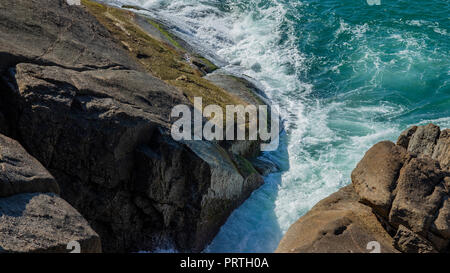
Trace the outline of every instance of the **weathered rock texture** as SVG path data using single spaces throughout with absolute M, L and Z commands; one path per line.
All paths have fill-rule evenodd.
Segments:
M 248 80 L 231 75 L 225 74 L 223 71 L 219 70 L 214 73 L 206 75 L 204 78 L 208 80 L 232 94 L 238 96 L 245 102 L 250 105 L 254 105 L 257 107 L 261 105 L 268 105 L 265 100 L 264 93 Z M 221 142 L 222 146 L 233 153 L 241 155 L 250 158 L 254 158 L 258 155 L 260 142 L 256 141 L 244 140 L 246 141 L 225 141 Z M 260 163 L 258 170 L 262 175 L 272 170 L 269 165 L 261 165 Z M 255 162 L 253 159 L 251 163 Z M 268 110 L 270 114 L 270 109 L 268 109 Z
M 397 252 L 393 246 L 393 240 L 385 230 L 370 207 L 364 205 L 359 202 L 359 197 L 354 191 L 351 185 L 350 185 L 318 203 L 313 209 L 291 226 L 289 230 L 280 243 L 277 252 L 301 253 L 343 253 L 368 252 L 367 248 L 367 244 L 372 241 L 377 241 L 380 243 L 382 252 Z
M 61 196 L 77 209 L 101 237 L 103 250 L 107 252 L 126 252 L 152 249 L 166 245 L 184 251 L 201 251 L 213 238 L 232 211 L 263 183 L 262 178 L 243 155 L 254 154 L 249 150 L 234 154 L 217 143 L 204 141 L 174 142 L 169 134 L 171 109 L 178 104 L 190 104 L 191 91 L 199 89 L 212 97 L 211 101 L 239 98 L 201 78 L 201 74 L 177 57 L 178 51 L 167 47 L 133 22 L 133 14 L 116 10 L 90 1 L 81 1 L 90 8 L 82 6 L 68 6 L 64 0 L 1 0 L 0 5 L 0 47 L 2 83 L 0 87 L 0 109 L 6 118 L 10 136 L 16 139 L 53 174 L 60 186 Z M 251 150 L 259 147 L 247 146 Z M 95 18 L 89 12 L 95 12 Z
M 430 253 L 435 252 L 448 252 L 450 240 L 449 184 L 450 180 L 449 163 L 449 129 L 441 131 L 437 125 L 429 125 L 409 128 L 401 134 L 396 144 L 386 141 L 374 145 L 364 156 L 352 173 L 352 184 L 322 201 L 290 228 L 278 247 L 277 252 L 367 252 L 366 245 L 372 240 L 380 243 L 382 252 Z
M 53 177 L 36 159 L 29 155 L 21 145 L 16 141 L 0 134 L 0 198 L 22 193 L 51 192 L 59 194 L 59 186 Z
M 55 194 L 59 192 L 59 187 L 52 175 L 35 159 L 28 154 L 19 143 L 0 134 L 0 252 L 68 252 L 67 246 L 70 241 L 77 241 L 80 245 L 80 252 L 89 253 L 101 252 L 101 244 L 99 236 L 91 228 L 83 217 L 71 206 Z
M 69 244 L 74 241 L 80 244 L 80 253 L 97 253 L 101 252 L 101 243 L 100 238 L 96 232 L 91 228 L 86 220 L 72 206 L 62 199 L 54 194 L 44 193 L 36 193 L 34 194 L 21 194 L 4 198 L 0 198 L 0 252 L 23 252 L 30 253 L 34 252 L 57 253 L 66 253 L 72 251 L 72 248 L 68 248 Z

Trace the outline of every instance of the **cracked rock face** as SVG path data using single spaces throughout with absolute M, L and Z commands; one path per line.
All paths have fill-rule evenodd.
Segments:
M 59 186 L 51 174 L 16 141 L 0 134 L 0 252 L 68 252 L 67 247 L 69 242 L 76 241 L 80 244 L 81 252 L 88 253 L 101 252 L 101 245 L 99 236 L 92 229 L 84 218 L 70 205 L 58 196 Z
M 214 237 L 231 213 L 263 183 L 262 178 L 243 157 L 236 161 L 236 156 L 251 154 L 260 147 L 244 144 L 235 156 L 218 143 L 203 141 L 193 143 L 175 142 L 170 136 L 170 113 L 175 104 L 191 105 L 180 91 L 146 72 L 94 17 L 89 14 L 83 6 L 70 6 L 63 0 L 1 0 L 0 5 L 0 110 L 8 124 L 4 127 L 0 118 L 0 130 L 7 126 L 8 135 L 16 139 L 56 178 L 61 190 L 61 196 L 78 210 L 102 239 L 102 249 L 106 252 L 129 252 L 154 249 L 166 246 L 184 251 L 201 251 Z
M 328 252 L 332 250 L 340 252 L 366 252 L 357 249 L 367 240 L 362 238 L 363 233 L 378 236 L 385 235 L 386 240 L 376 240 L 382 244 L 382 252 L 399 252 L 416 253 L 448 252 L 450 247 L 449 226 L 450 221 L 449 204 L 449 184 L 450 180 L 449 163 L 450 152 L 449 147 L 449 130 L 442 130 L 434 124 L 429 124 L 424 126 L 414 126 L 404 131 L 400 136 L 396 144 L 388 141 L 381 142 L 373 146 L 358 164 L 352 173 L 352 185 L 344 189 L 322 201 L 296 223 L 290 229 L 277 250 L 279 252 L 295 252 L 313 247 L 314 252 Z M 364 223 L 368 224 L 367 217 L 362 212 L 369 210 L 368 214 L 376 217 L 377 221 L 365 226 L 359 231 L 352 230 L 352 238 L 359 238 L 355 244 L 350 244 L 344 240 L 347 228 L 341 228 L 342 233 L 328 238 L 324 236 L 314 237 L 305 243 L 306 238 L 302 233 L 311 232 L 307 227 L 322 217 L 322 221 L 312 225 L 315 229 L 320 230 L 338 221 L 344 221 L 350 217 L 337 214 L 350 209 L 356 214 L 355 218 Z M 336 202 L 336 196 L 343 196 L 343 192 L 352 192 Z M 332 204 L 325 209 L 322 204 Z M 340 250 L 337 245 L 345 245 Z M 323 216 L 330 213 L 334 216 Z M 375 228 L 382 225 L 383 229 Z M 289 241 L 290 236 L 295 239 Z
M 21 0 L 2 0 L 0 4 L 0 26 L 1 30 L 0 41 L 0 70 L 7 69 L 20 62 L 30 62 L 49 65 L 54 64 L 69 68 L 76 69 L 119 67 L 126 67 L 134 70 L 137 66 L 127 54 L 116 54 L 123 51 L 102 26 L 80 6 L 69 6 L 65 0 L 41 0 L 37 1 Z
M 23 147 L 16 141 L 0 134 L 0 198 L 22 193 L 51 192 L 58 194 L 60 190 L 57 183 L 53 177 L 41 164 L 41 163 L 27 153 Z
M 393 198 L 393 190 L 396 186 L 396 180 L 399 175 L 401 169 L 409 157 L 405 149 L 396 145 L 391 142 L 385 141 L 377 144 L 371 149 L 366 154 L 352 173 L 352 180 L 355 190 L 360 197 L 362 202 L 366 204 L 370 204 L 379 214 L 386 217 L 389 213 Z

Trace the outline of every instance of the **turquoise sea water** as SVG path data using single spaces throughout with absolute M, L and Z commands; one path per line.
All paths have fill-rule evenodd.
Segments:
M 265 185 L 253 194 L 249 200 L 234 212 L 206 251 L 211 252 L 272 252 L 288 227 L 320 200 L 350 182 L 350 173 L 367 149 L 380 140 L 395 140 L 401 131 L 411 125 L 433 122 L 443 127 L 450 127 L 450 0 L 397 0 L 381 0 L 379 5 L 369 5 L 367 0 L 206 0 L 202 1 L 186 0 L 107 0 L 114 4 L 134 4 L 150 9 L 152 15 L 173 25 L 175 32 L 195 45 L 229 72 L 250 77 L 266 92 L 272 102 L 281 106 L 286 128 L 279 151 L 263 155 L 280 164 L 284 171 L 267 176 Z

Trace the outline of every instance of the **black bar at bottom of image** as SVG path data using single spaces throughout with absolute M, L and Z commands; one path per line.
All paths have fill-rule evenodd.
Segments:
M 382 270 L 398 268 L 403 271 L 409 268 L 413 268 L 432 263 L 434 268 L 442 264 L 444 269 L 449 254 L 236 254 L 184 254 L 178 253 L 176 254 L 0 254 L 0 262 L 5 266 L 9 262 L 17 269 L 22 266 L 51 263 L 58 260 L 58 264 L 69 265 L 70 269 L 76 272 L 83 272 L 87 269 L 92 270 L 98 266 L 104 272 L 109 269 L 115 270 L 126 268 L 126 272 L 197 272 L 303 272 L 318 271 L 327 269 L 353 271 Z

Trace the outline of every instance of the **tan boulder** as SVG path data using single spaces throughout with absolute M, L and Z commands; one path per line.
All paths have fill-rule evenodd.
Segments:
M 382 253 L 387 253 L 398 252 L 393 246 L 392 239 L 372 212 L 371 208 L 358 202 L 359 198 L 351 185 L 343 188 L 336 193 L 318 203 L 313 209 L 291 226 L 277 248 L 276 252 L 281 253 L 364 253 L 370 252 L 370 242 L 379 242 Z
M 392 191 L 396 186 L 396 180 L 403 165 L 409 156 L 404 148 L 396 145 L 388 140 L 375 145 L 367 152 L 362 160 L 358 164 L 352 173 L 351 178 L 356 192 L 360 197 L 362 202 L 369 205 L 377 211 L 381 216 L 387 216 L 394 196 Z
M 403 225 L 415 232 L 419 234 L 426 235 L 438 209 L 441 204 L 444 197 L 449 195 L 444 188 L 443 181 L 444 175 L 440 169 L 438 162 L 430 159 L 424 159 L 414 158 L 404 166 L 401 171 L 398 180 L 396 190 L 396 195 L 391 208 L 389 216 L 389 222 L 395 226 Z

